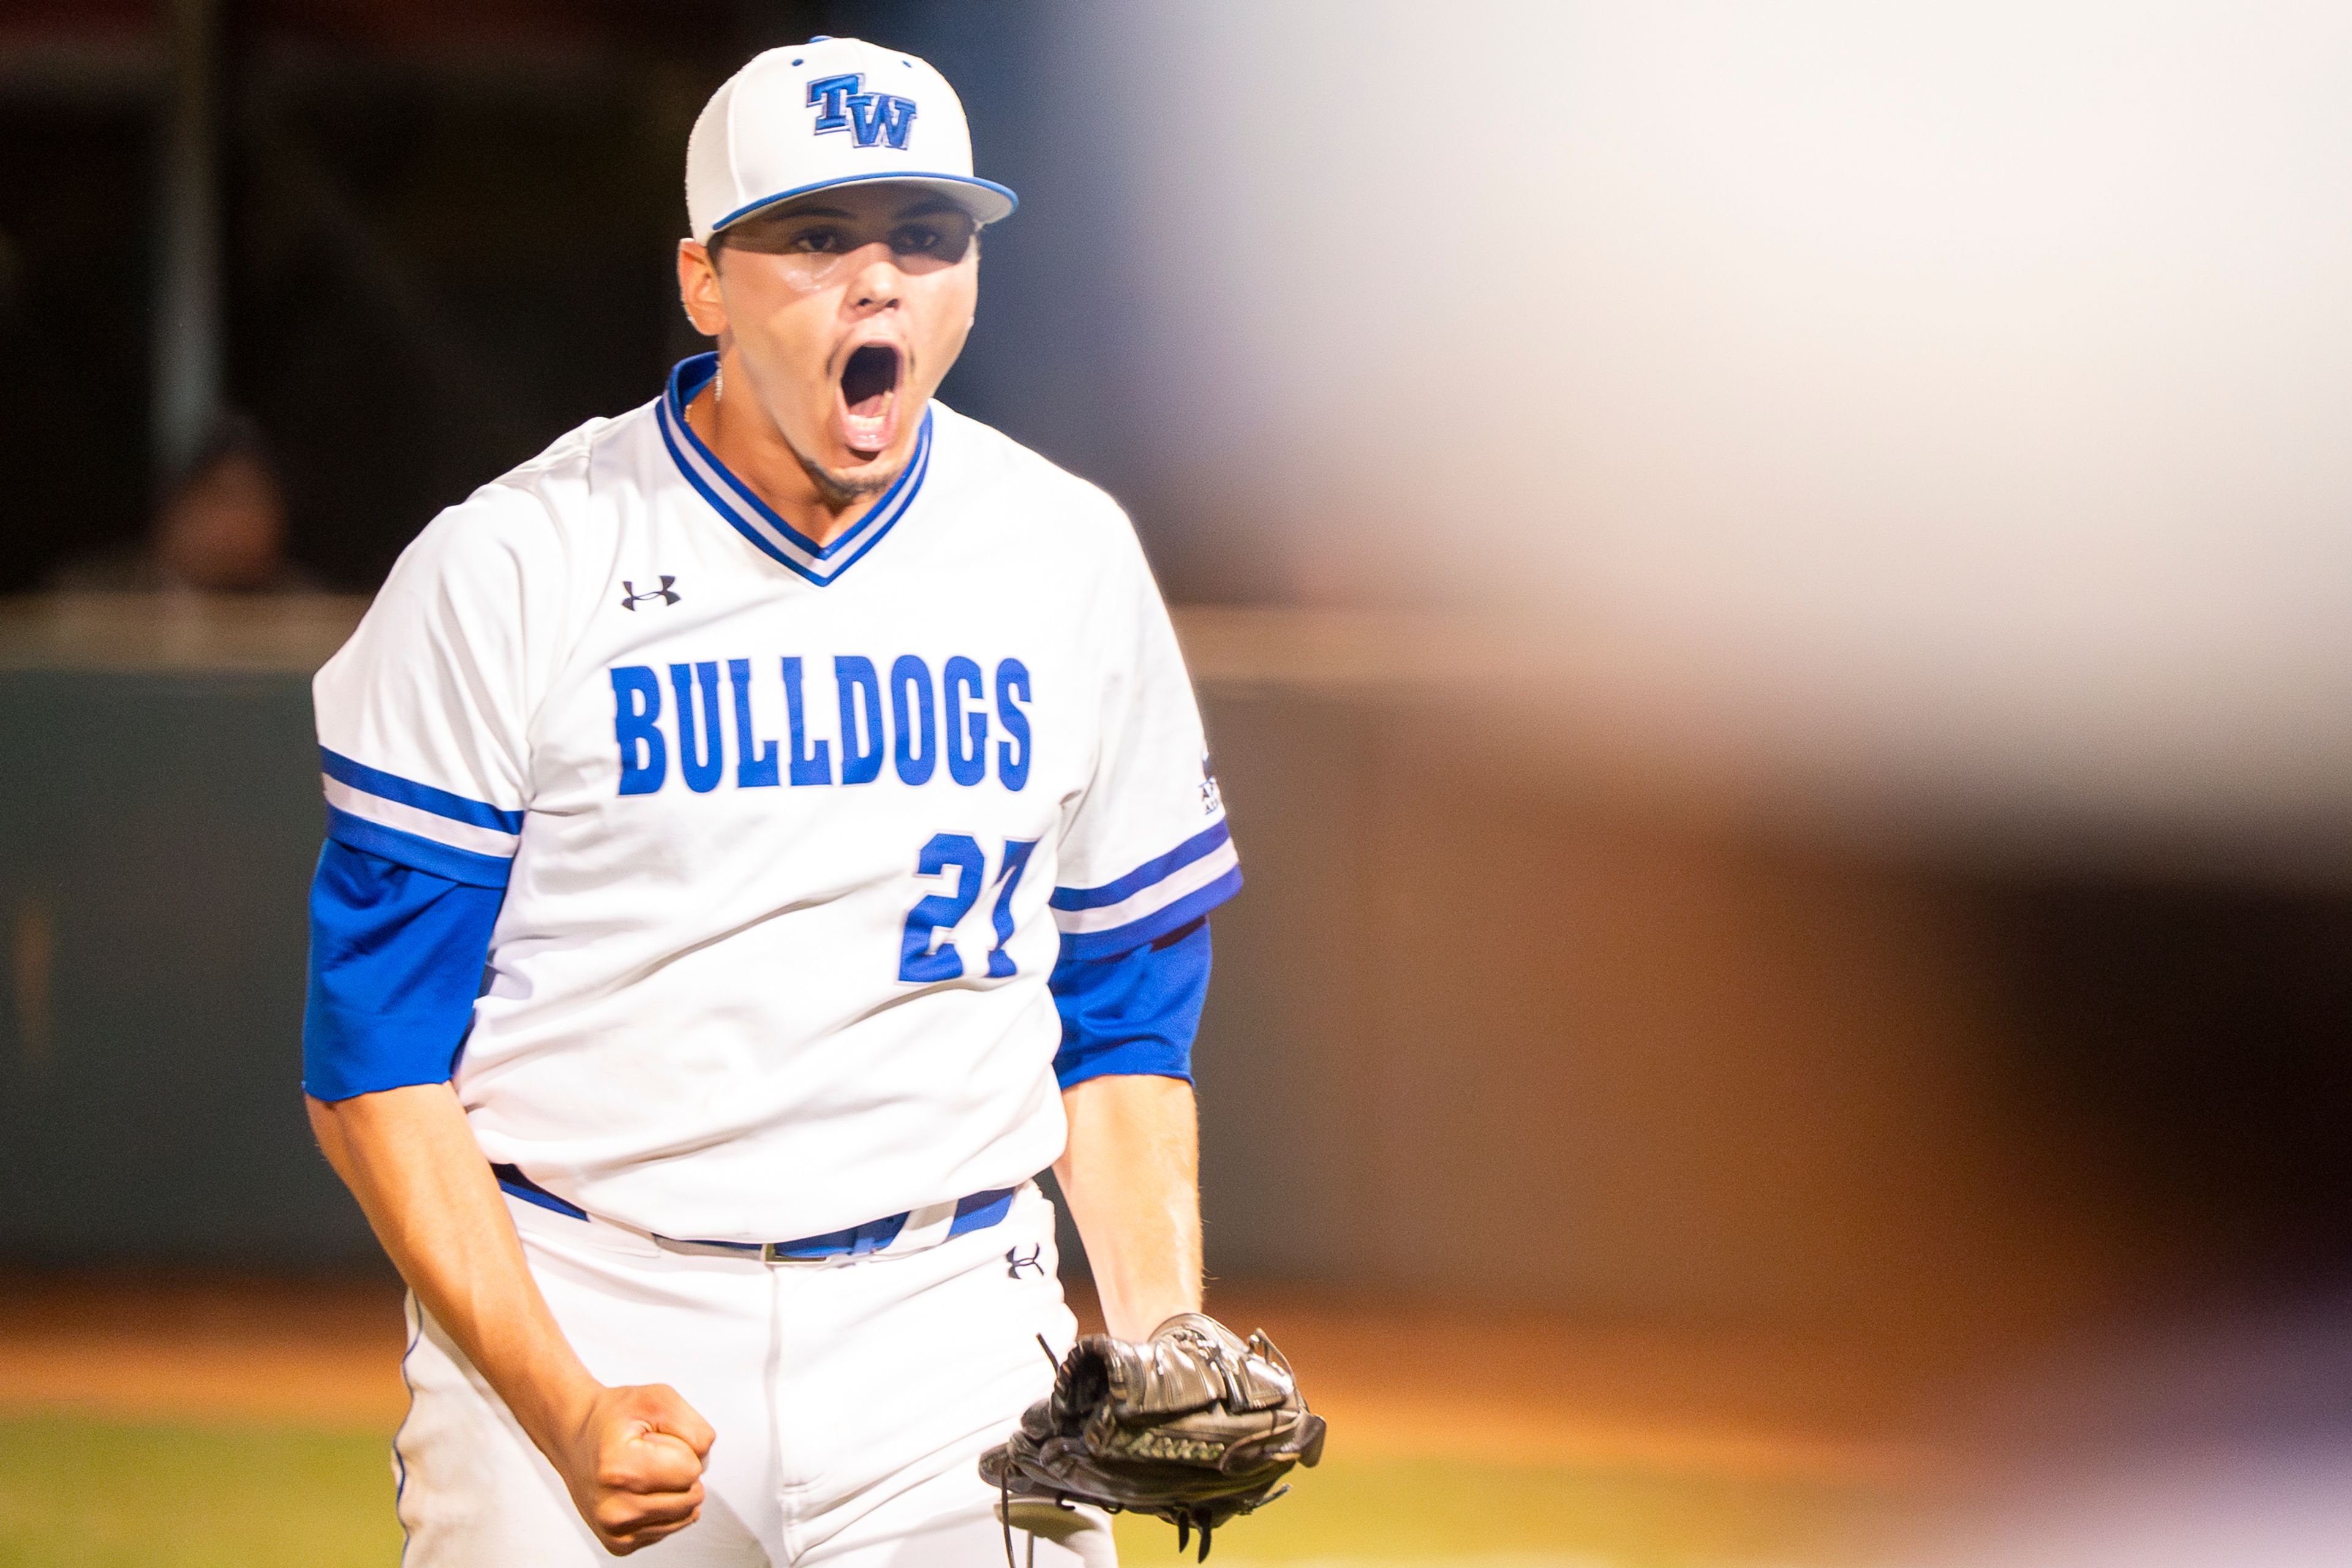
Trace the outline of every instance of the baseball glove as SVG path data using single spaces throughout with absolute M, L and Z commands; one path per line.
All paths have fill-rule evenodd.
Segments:
M 1014 1436 L 980 1458 L 980 1473 L 1003 1494 L 1008 1521 L 1013 1499 L 1032 1498 L 1152 1514 L 1176 1524 L 1180 1552 L 1196 1530 L 1204 1562 L 1213 1529 L 1234 1515 L 1249 1512 L 1288 1489 L 1282 1479 L 1295 1464 L 1315 1465 L 1320 1458 L 1326 1424 L 1307 1408 L 1289 1364 L 1261 1331 L 1245 1342 L 1205 1314 L 1183 1313 L 1167 1320 L 1141 1344 L 1099 1335 L 1082 1337 L 1057 1368 L 1054 1392 L 1027 1410 Z

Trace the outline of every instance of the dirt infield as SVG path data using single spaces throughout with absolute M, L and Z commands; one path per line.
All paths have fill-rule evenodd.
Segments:
M 1536 1312 L 1496 1312 L 1232 1284 L 1215 1292 L 1211 1308 L 1241 1328 L 1265 1326 L 1302 1369 L 1311 1396 L 1356 1453 L 1551 1463 L 1760 1479 L 1898 1482 L 1921 1469 L 1910 1419 L 1925 1380 L 1843 1347 L 1736 1335 L 1599 1330 Z M 404 1410 L 401 1292 L 389 1279 L 286 1280 L 129 1272 L 0 1275 L 0 1410 L 65 1410 L 117 1417 L 390 1430 Z
M 400 1289 L 387 1279 L 294 1280 L 126 1272 L 0 1275 L 0 1403 L 15 1410 L 62 1409 L 138 1418 L 227 1420 L 389 1428 L 400 1419 L 406 1397 L 398 1369 L 404 1341 Z

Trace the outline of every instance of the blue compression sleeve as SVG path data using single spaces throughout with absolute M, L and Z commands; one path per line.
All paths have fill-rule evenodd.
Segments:
M 1092 1078 L 1112 1075 L 1165 1076 L 1191 1081 L 1191 1052 L 1202 1014 L 1211 970 L 1211 936 L 1205 916 L 1154 941 L 1107 958 L 1085 960 L 1064 956 L 1048 981 L 1063 1022 L 1062 1043 L 1054 1063 L 1063 1089 Z
M 407 1085 L 449 1080 L 480 986 L 503 890 L 461 883 L 331 840 L 322 848 L 311 891 L 309 992 L 304 1022 L 304 1089 L 311 1096 L 330 1101 Z

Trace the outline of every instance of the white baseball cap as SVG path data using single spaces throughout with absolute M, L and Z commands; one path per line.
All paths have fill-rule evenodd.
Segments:
M 1012 189 L 973 176 L 968 124 L 959 97 L 940 72 L 921 58 L 856 39 L 818 37 L 802 45 L 770 49 L 755 57 L 716 91 L 694 124 L 688 147 L 686 195 L 693 237 L 699 242 L 757 211 L 811 192 L 840 185 L 898 183 L 935 188 L 984 224 L 1007 216 L 1018 203 Z

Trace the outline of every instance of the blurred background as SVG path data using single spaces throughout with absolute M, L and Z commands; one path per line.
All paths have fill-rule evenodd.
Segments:
M 1213 1304 L 1262 1318 L 1330 1394 L 1335 1464 L 1219 1549 L 1239 1560 L 1797 1561 L 2031 1455 L 2167 1457 L 2175 1494 L 2284 1443 L 2293 1486 L 2215 1506 L 2276 1521 L 2341 1489 L 2352 1246 L 2352 15 L 2323 3 L 1659 4 L 989 0 L 0 0 L 0 1522 L 80 1496 L 57 1561 L 240 1562 L 384 1561 L 381 1439 L 399 1415 L 397 1308 L 362 1222 L 310 1147 L 298 1093 L 306 880 L 320 832 L 306 681 L 426 520 L 585 418 L 642 404 L 698 344 L 674 296 L 685 133 L 707 94 L 752 51 L 820 32 L 861 34 L 929 57 L 964 96 L 982 171 L 1022 193 L 1021 213 L 987 237 L 980 325 L 941 395 L 1118 495 L 1177 608 L 1250 884 L 1218 921 L 1219 975 L 1199 1052 Z M 220 1501 L 219 1474 L 302 1474 L 316 1510 Z

